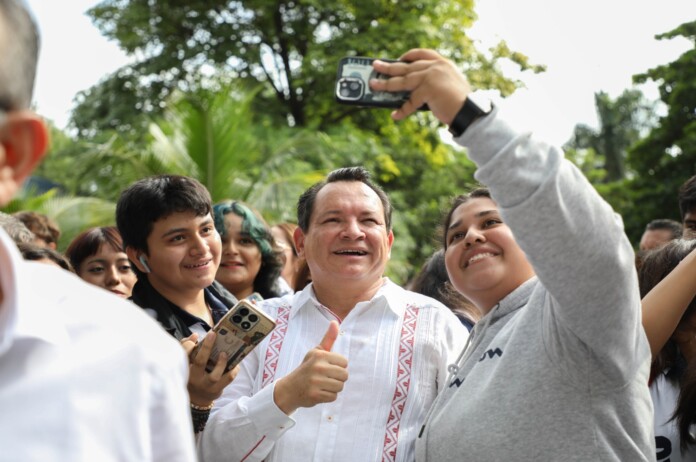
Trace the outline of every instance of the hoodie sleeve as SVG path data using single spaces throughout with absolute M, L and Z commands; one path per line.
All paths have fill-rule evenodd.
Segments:
M 647 346 L 640 322 L 640 301 L 632 247 L 624 233 L 622 220 L 600 196 L 577 168 L 565 159 L 561 149 L 538 140 L 531 133 L 517 132 L 501 119 L 496 108 L 488 117 L 480 119 L 457 141 L 469 149 L 469 156 L 477 164 L 476 179 L 488 186 L 516 240 L 527 256 L 540 280 L 550 295 L 548 318 L 555 320 L 600 357 L 600 367 L 615 380 L 617 372 L 625 378 L 630 376 L 644 356 L 643 351 Z

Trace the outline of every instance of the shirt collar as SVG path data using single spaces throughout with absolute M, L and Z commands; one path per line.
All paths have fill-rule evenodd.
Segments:
M 401 316 L 404 312 L 407 304 L 412 301 L 407 298 L 408 291 L 402 289 L 386 277 L 383 277 L 383 284 L 371 299 L 363 302 L 359 302 L 356 306 L 365 303 L 371 304 L 384 303 L 396 316 Z M 290 318 L 292 318 L 298 313 L 300 309 L 311 306 L 317 308 L 329 309 L 318 301 L 314 292 L 312 282 L 301 291 L 293 295 L 291 305 Z

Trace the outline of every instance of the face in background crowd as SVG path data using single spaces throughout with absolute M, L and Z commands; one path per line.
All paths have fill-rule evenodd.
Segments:
M 683 237 L 686 239 L 696 239 L 696 208 L 688 210 L 684 215 L 683 224 Z
M 534 272 L 524 253 L 515 241 L 511 229 L 503 222 L 495 202 L 490 197 L 472 197 L 460 202 L 459 197 L 445 224 L 445 260 L 451 283 L 462 294 L 473 302 L 485 314 L 499 301 L 533 276 Z
M 217 273 L 216 280 L 239 299 L 244 299 L 255 293 L 265 299 L 279 296 L 278 281 L 283 263 L 280 249 L 276 247 L 269 227 L 260 215 L 244 204 L 237 201 L 224 201 L 214 206 L 215 225 L 222 238 L 222 255 L 220 267 Z
M 83 263 L 78 274 L 85 281 L 106 289 L 123 298 L 127 298 L 131 296 L 133 287 L 137 280 L 136 276 L 125 253 L 121 251 L 117 251 L 107 244 L 101 246 L 96 254 L 86 259 Z
M 66 251 L 66 255 L 70 260 L 76 273 L 85 281 L 108 290 L 121 297 L 126 298 L 130 297 L 134 286 L 137 281 L 137 277 L 126 254 L 122 249 L 122 241 L 120 235 L 115 227 L 90 228 L 77 236 L 71 243 Z
M 271 232 L 277 246 L 282 250 L 284 258 L 284 265 L 280 274 L 290 286 L 294 287 L 297 276 L 299 261 L 292 238 L 297 225 L 289 223 L 276 224 L 271 228 Z
M 669 242 L 673 239 L 672 232 L 666 229 L 654 229 L 652 230 L 646 230 L 643 234 L 640 241 L 639 245 L 639 249 L 642 251 L 651 250 L 662 246 Z
M 262 256 L 260 248 L 251 236 L 243 231 L 243 218 L 235 213 L 228 213 L 224 215 L 225 232 L 222 238 L 222 254 L 221 263 L 216 276 L 217 281 L 219 282 L 239 299 L 246 298 L 254 292 L 254 282 L 261 268 Z

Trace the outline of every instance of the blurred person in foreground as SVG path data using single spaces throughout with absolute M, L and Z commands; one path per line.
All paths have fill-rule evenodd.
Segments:
M 11 461 L 194 461 L 195 457 L 186 396 L 186 358 L 180 346 L 170 338 L 145 314 L 132 308 L 127 302 L 85 283 L 74 275 L 52 265 L 23 260 L 13 241 L 0 229 L 0 395 L 2 448 L 0 459 Z M 38 31 L 23 3 L 12 0 L 0 0 L 0 187 L 0 206 L 5 206 L 44 156 L 48 143 L 46 126 L 29 109 L 38 53 Z

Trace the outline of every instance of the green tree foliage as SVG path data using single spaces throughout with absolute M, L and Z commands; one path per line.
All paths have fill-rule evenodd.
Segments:
M 599 129 L 595 129 L 584 124 L 576 125 L 573 137 L 566 147 L 573 150 L 582 151 L 578 154 L 582 157 L 584 173 L 594 182 L 611 182 L 626 179 L 627 173 L 625 164 L 628 151 L 654 123 L 654 105 L 646 100 L 640 90 L 630 88 L 613 100 L 606 92 L 595 93 L 595 103 L 599 124 Z M 598 174 L 597 167 L 602 168 L 603 174 Z
M 685 23 L 667 33 L 657 36 L 658 39 L 670 39 L 680 37 L 688 39 L 694 46 L 672 62 L 649 70 L 645 73 L 634 77 L 635 82 L 656 81 L 659 85 L 660 97 L 667 107 L 667 113 L 659 119 L 658 125 L 629 153 L 628 164 L 637 174 L 626 186 L 632 191 L 632 208 L 623 212 L 631 237 L 636 240 L 646 223 L 655 218 L 668 218 L 679 219 L 677 200 L 677 191 L 681 184 L 692 175 L 696 174 L 696 65 L 696 21 Z
M 214 200 L 229 198 L 244 200 L 261 211 L 269 221 L 294 220 L 296 199 L 308 185 L 320 179 L 329 170 L 343 166 L 364 165 L 394 199 L 396 242 L 388 274 L 403 283 L 435 248 L 435 229 L 450 198 L 472 183 L 473 164 L 440 140 L 438 123 L 426 112 L 398 123 L 391 121 L 388 110 L 371 110 L 336 104 L 333 96 L 337 63 L 343 55 L 394 57 L 413 47 L 436 48 L 462 66 L 475 88 L 497 88 L 504 96 L 512 93 L 521 83 L 505 77 L 500 70 L 501 61 L 513 62 L 524 71 L 540 72 L 544 67 L 531 65 L 526 57 L 502 42 L 487 50 L 478 50 L 465 31 L 474 23 L 473 0 L 340 1 L 327 3 L 311 0 L 268 2 L 256 0 L 229 1 L 211 0 L 105 0 L 88 12 L 99 29 L 109 38 L 115 40 L 134 60 L 77 97 L 72 123 L 79 136 L 77 142 L 57 149 L 52 166 L 65 173 L 54 173 L 71 193 L 115 201 L 121 190 L 137 178 L 162 172 L 186 174 L 200 179 L 210 190 Z
M 136 116 L 161 113 L 164 101 L 176 89 L 187 91 L 205 86 L 210 74 L 223 73 L 255 87 L 261 82 L 265 87 L 254 103 L 283 124 L 318 127 L 323 130 L 356 112 L 353 108 L 337 108 L 333 101 L 333 87 L 338 59 L 345 55 L 395 57 L 412 47 L 439 48 L 457 62 L 464 63 L 473 85 L 485 88 L 499 88 L 504 95 L 512 93 L 519 83 L 504 77 L 497 66 L 501 59 L 513 61 L 523 69 L 539 71 L 542 67 L 530 65 L 526 56 L 510 49 L 502 42 L 489 50 L 479 51 L 465 32 L 476 19 L 473 9 L 473 0 L 360 0 L 324 2 L 315 0 L 283 0 L 275 2 L 260 0 L 105 0 L 87 12 L 105 36 L 116 41 L 135 61 L 77 97 L 73 123 L 82 136 L 90 136 L 104 129 L 115 128 L 122 132 L 136 131 L 147 123 Z M 374 127 L 371 114 L 361 112 L 362 127 Z
M 57 223 L 61 231 L 61 235 L 57 247 L 60 252 L 64 251 L 75 236 L 89 227 L 115 225 L 115 203 L 95 198 L 66 196 L 58 195 L 57 189 L 53 189 L 41 194 L 32 194 L 31 191 L 16 198 L 1 210 L 6 213 L 12 213 L 24 210 L 30 210 L 47 215 Z

